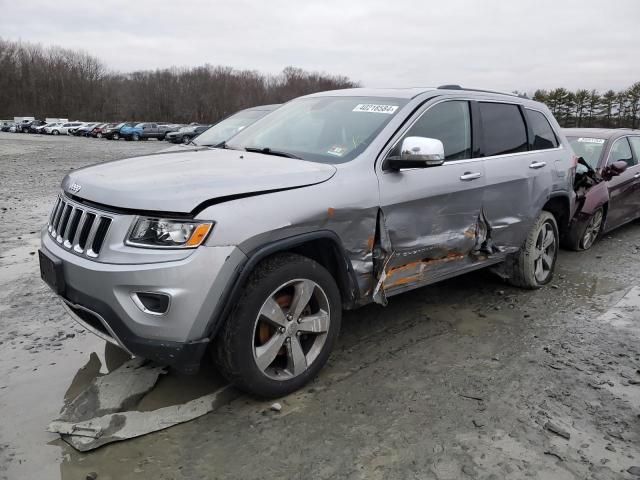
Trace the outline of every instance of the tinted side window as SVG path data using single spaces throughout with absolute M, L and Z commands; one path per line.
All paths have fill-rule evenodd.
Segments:
M 529 150 L 541 150 L 559 147 L 558 146 L 558 142 L 555 134 L 545 115 L 537 111 L 527 109 L 526 114 L 528 123 L 531 129 L 532 136 L 529 140 Z
M 629 137 L 629 141 L 632 147 L 635 159 L 634 160 L 634 164 L 638 164 L 640 160 L 640 137 Z
M 484 148 L 486 156 L 499 155 L 527 151 L 527 137 L 525 124 L 518 106 L 510 104 L 480 102 L 479 106 L 481 117 L 484 136 Z
M 430 108 L 414 123 L 403 137 L 417 136 L 438 139 L 444 144 L 445 160 L 471 159 L 471 128 L 469 103 L 465 101 L 447 101 L 436 105 Z M 402 141 L 394 149 L 393 154 L 398 155 Z
M 616 140 L 611 149 L 608 162 L 609 165 L 617 161 L 623 160 L 627 163 L 628 167 L 633 167 L 636 163 L 633 157 L 629 142 L 626 137 Z

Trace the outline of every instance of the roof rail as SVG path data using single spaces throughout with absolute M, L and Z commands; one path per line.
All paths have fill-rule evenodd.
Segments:
M 437 89 L 458 90 L 478 92 L 505 95 L 517 97 L 524 98 L 523 96 L 508 92 L 480 89 L 469 88 L 465 88 L 459 85 L 455 84 L 447 84 L 437 87 Z

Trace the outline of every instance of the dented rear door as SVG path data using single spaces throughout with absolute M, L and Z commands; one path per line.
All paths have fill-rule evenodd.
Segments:
M 418 112 L 405 128 L 385 156 L 397 154 L 403 139 L 409 135 L 440 139 L 444 143 L 446 160 L 444 165 L 421 169 L 405 169 L 398 172 L 378 170 L 381 200 L 381 209 L 378 222 L 376 266 L 378 277 L 378 289 L 374 293 L 374 300 L 378 301 L 388 293 L 395 293 L 435 281 L 467 266 L 477 260 L 470 255 L 478 249 L 478 240 L 484 228 L 481 221 L 483 192 L 485 185 L 484 159 L 473 157 L 470 103 L 466 101 L 448 100 L 431 105 Z

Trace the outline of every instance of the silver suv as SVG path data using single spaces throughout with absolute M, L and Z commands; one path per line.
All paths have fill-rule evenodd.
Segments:
M 490 265 L 513 284 L 526 288 L 540 288 L 552 279 L 561 232 L 565 231 L 573 210 L 573 153 L 546 106 L 518 96 L 452 87 L 428 89 L 355 89 L 318 93 L 293 100 L 245 129 L 223 145 L 104 163 L 67 174 L 43 235 L 40 256 L 42 277 L 62 299 L 69 313 L 87 328 L 134 354 L 190 372 L 197 368 L 205 352 L 210 351 L 226 378 L 243 390 L 266 398 L 283 395 L 301 387 L 322 369 L 338 336 L 342 311 L 374 302 L 384 305 L 391 296 Z

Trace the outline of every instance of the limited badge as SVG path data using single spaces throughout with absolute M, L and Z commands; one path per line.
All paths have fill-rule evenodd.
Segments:
M 606 140 L 597 138 L 580 137 L 577 141 L 582 143 L 586 143 L 603 144 L 606 142 L 604 141 Z

